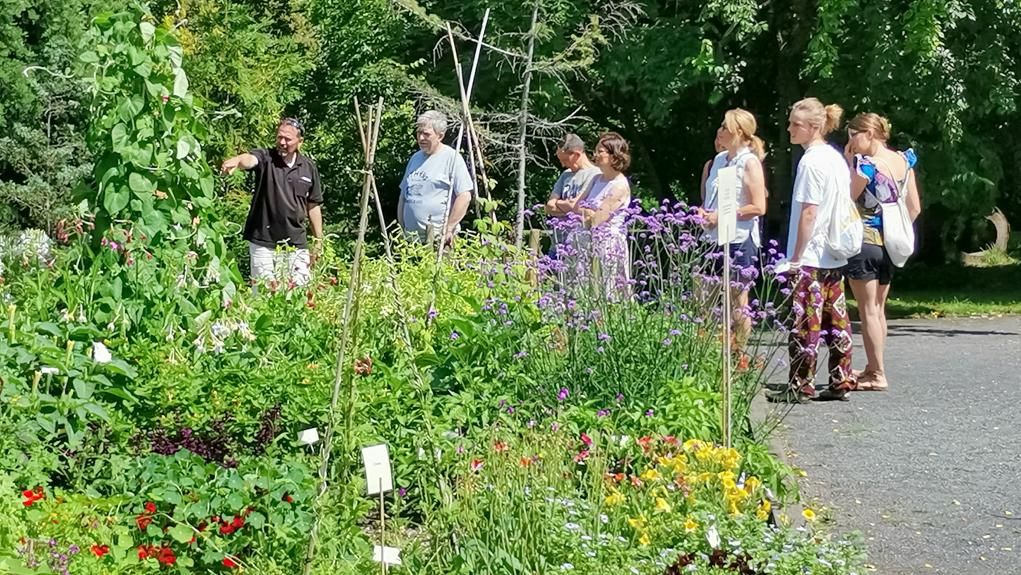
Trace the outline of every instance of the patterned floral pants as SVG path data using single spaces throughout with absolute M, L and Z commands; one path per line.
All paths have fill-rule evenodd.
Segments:
M 843 287 L 843 277 L 840 269 L 821 269 L 802 267 L 792 295 L 793 327 L 789 335 L 790 370 L 789 381 L 797 390 L 813 385 L 820 341 L 824 341 L 829 347 L 829 388 L 853 388 L 852 363 L 852 348 L 853 344 Z

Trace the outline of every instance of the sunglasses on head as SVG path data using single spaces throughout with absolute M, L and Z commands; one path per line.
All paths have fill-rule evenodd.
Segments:
M 286 125 L 290 126 L 294 128 L 298 131 L 299 135 L 303 135 L 303 125 L 300 120 L 292 117 L 288 117 L 281 120 L 280 125 Z

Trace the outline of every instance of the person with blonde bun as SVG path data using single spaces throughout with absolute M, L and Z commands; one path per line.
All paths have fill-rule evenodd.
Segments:
M 852 168 L 851 197 L 855 200 L 864 225 L 864 240 L 861 252 L 849 259 L 845 272 L 858 306 L 867 361 L 864 371 L 858 376 L 856 391 L 885 391 L 888 387 L 884 363 L 884 352 L 887 329 L 885 307 L 895 266 L 885 248 L 882 212 L 885 205 L 896 206 L 901 190 L 906 190 L 905 202 L 911 222 L 919 215 L 921 208 L 913 170 L 918 158 L 911 148 L 901 153 L 886 146 L 890 136 L 890 125 L 887 119 L 875 113 L 862 113 L 848 123 L 848 143 L 844 151 Z
M 846 399 L 846 393 L 855 387 L 851 364 L 853 343 L 844 295 L 842 269 L 848 261 L 835 256 L 827 247 L 830 222 L 835 215 L 839 204 L 850 192 L 850 171 L 842 154 L 827 143 L 825 136 L 839 127 L 843 111 L 838 105 L 823 105 L 817 98 L 808 98 L 795 103 L 789 116 L 788 131 L 791 143 L 804 147 L 804 153 L 798 165 L 793 192 L 787 248 L 787 260 L 792 288 L 792 325 L 789 334 L 790 367 L 787 390 L 768 396 L 773 401 L 793 401 Z M 818 346 L 824 340 L 829 349 L 828 387 L 817 395 L 814 384 Z
M 748 304 L 748 289 L 758 275 L 758 254 L 761 244 L 760 217 L 766 213 L 766 189 L 762 161 L 765 157 L 764 142 L 756 135 L 757 123 L 753 114 L 739 107 L 726 112 L 717 134 L 717 142 L 725 148 L 713 159 L 703 186 L 703 206 L 698 210 L 705 223 L 706 239 L 714 243 L 718 242 L 718 228 L 719 170 L 728 167 L 736 167 L 739 185 L 737 203 L 737 222 L 735 239 L 728 244 L 732 265 L 736 273 L 731 277 L 743 287 L 734 290 L 734 305 L 736 310 L 745 310 Z M 734 316 L 734 341 L 736 350 L 740 352 L 751 331 L 751 317 L 739 311 Z M 722 262 L 722 258 L 715 260 L 717 271 L 721 268 Z

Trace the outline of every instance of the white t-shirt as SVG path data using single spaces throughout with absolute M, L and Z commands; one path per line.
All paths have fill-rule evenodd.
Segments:
M 794 186 L 787 244 L 788 259 L 793 260 L 797 256 L 791 253 L 796 247 L 799 223 L 804 205 L 809 204 L 818 206 L 812 235 L 800 257 L 800 265 L 822 269 L 833 269 L 845 266 L 848 260 L 834 258 L 826 248 L 826 238 L 828 226 L 840 195 L 850 195 L 850 171 L 845 159 L 838 151 L 828 144 L 820 144 L 809 147 L 805 152 L 798 165 Z

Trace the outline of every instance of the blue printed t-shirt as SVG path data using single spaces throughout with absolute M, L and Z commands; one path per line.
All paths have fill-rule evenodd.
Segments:
M 864 225 L 864 243 L 875 245 L 884 245 L 882 237 L 882 225 L 881 204 L 893 204 L 897 202 L 899 192 L 905 180 L 896 180 L 887 173 L 878 168 L 875 161 L 872 157 L 859 154 L 855 156 L 855 167 L 857 174 L 867 180 L 865 190 L 858 198 L 856 204 Z M 904 178 L 908 178 L 908 173 L 917 164 L 917 157 L 912 148 L 900 153 L 906 162 L 907 168 Z M 889 167 L 883 166 L 889 171 Z
M 430 156 L 420 150 L 411 157 L 400 185 L 404 204 L 402 217 L 405 231 L 416 232 L 423 240 L 426 236 L 427 228 L 430 223 L 434 226 L 434 233 L 440 234 L 453 196 L 471 192 L 474 187 L 473 182 L 463 158 L 452 148 L 444 144 Z

